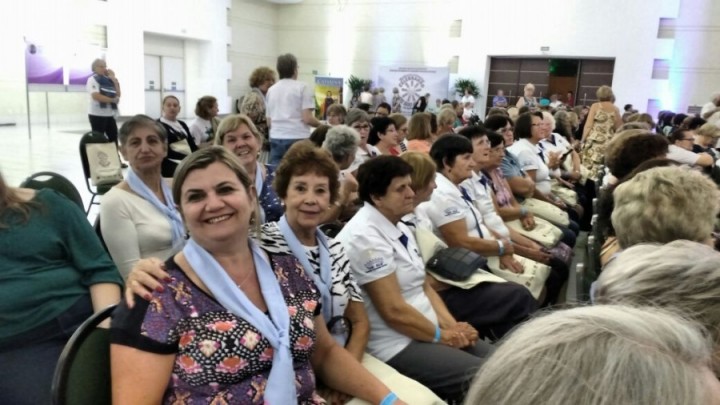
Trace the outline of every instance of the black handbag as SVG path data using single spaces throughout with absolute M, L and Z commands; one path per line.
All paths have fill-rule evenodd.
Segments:
M 462 247 L 451 247 L 439 250 L 429 260 L 426 265 L 427 269 L 440 276 L 455 281 L 462 281 L 466 280 L 479 269 L 487 269 L 487 259 L 479 254 Z

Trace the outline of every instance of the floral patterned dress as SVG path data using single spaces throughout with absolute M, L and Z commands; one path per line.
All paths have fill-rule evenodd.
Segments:
M 265 388 L 272 364 L 273 350 L 269 342 L 254 326 L 228 311 L 194 284 L 171 258 L 165 263 L 172 280 L 162 293 L 155 293 L 150 303 L 139 298 L 131 311 L 123 302 L 113 316 L 111 343 L 134 347 L 147 352 L 175 355 L 172 374 L 163 397 L 163 403 L 177 405 L 188 404 L 263 404 Z M 324 400 L 315 393 L 315 378 L 310 361 L 315 345 L 314 319 L 320 312 L 319 293 L 301 265 L 293 256 L 285 254 L 273 254 L 266 251 L 279 281 L 291 319 L 290 340 L 295 369 L 295 382 L 299 404 L 325 404 Z
M 604 154 L 606 145 L 615 133 L 615 113 L 598 109 L 594 117 L 594 123 L 584 142 L 581 153 L 581 157 L 582 165 L 586 167 L 590 172 L 589 177 L 594 180 L 598 180 L 604 161 Z

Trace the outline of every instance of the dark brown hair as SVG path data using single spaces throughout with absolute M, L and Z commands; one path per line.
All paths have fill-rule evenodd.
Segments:
M 283 157 L 276 169 L 273 187 L 280 198 L 286 198 L 289 185 L 292 177 L 312 173 L 322 176 L 327 177 L 329 182 L 330 202 L 335 203 L 339 197 L 339 169 L 328 151 L 317 147 L 310 140 L 304 140 L 293 144 Z

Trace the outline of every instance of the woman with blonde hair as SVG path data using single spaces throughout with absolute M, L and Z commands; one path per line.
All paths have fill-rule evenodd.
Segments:
M 711 371 L 712 346 L 695 323 L 672 314 L 657 309 L 615 305 L 601 305 L 557 311 L 530 321 L 515 330 L 482 367 L 472 384 L 464 404 L 471 405 L 594 404 L 673 405 L 700 404 L 717 405 L 720 398 L 720 383 Z
M 253 122 L 266 141 L 265 144 L 269 146 L 267 142 L 269 131 L 266 114 L 266 95 L 268 90 L 276 81 L 276 77 L 275 73 L 271 68 L 262 66 L 255 69 L 252 73 L 249 79 L 250 91 L 238 101 L 238 113 L 247 115 Z
M 408 124 L 407 147 L 409 151 L 419 151 L 424 153 L 428 153 L 432 144 L 432 140 L 431 117 L 430 113 L 417 113 L 412 115 Z
M 223 146 L 237 156 L 250 177 L 254 180 L 254 184 L 260 206 L 259 219 L 261 223 L 276 221 L 282 216 L 283 210 L 280 200 L 272 186 L 275 175 L 276 166 L 259 162 L 258 156 L 264 140 L 262 134 L 257 130 L 250 117 L 242 114 L 228 116 L 221 121 L 214 144 Z
M 599 169 L 604 165 L 605 149 L 606 143 L 612 138 L 618 128 L 623 124 L 619 110 L 613 103 L 614 99 L 614 95 L 610 86 L 600 86 L 596 93 L 598 101 L 591 106 L 583 131 L 581 142 L 582 146 L 581 156 L 583 165 L 589 170 L 589 177 L 593 180 L 597 180 L 601 174 Z
M 534 97 L 535 87 L 533 83 L 527 83 L 524 87 L 524 92 L 523 97 L 518 98 L 515 106 L 519 109 L 526 106 L 532 110 L 538 106 L 537 98 Z

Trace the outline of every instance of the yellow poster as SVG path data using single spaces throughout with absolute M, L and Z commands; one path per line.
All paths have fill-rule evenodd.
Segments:
M 341 78 L 315 76 L 315 114 L 317 119 L 322 120 L 327 120 L 327 110 L 329 106 L 335 103 L 342 103 L 343 97 L 343 79 Z

